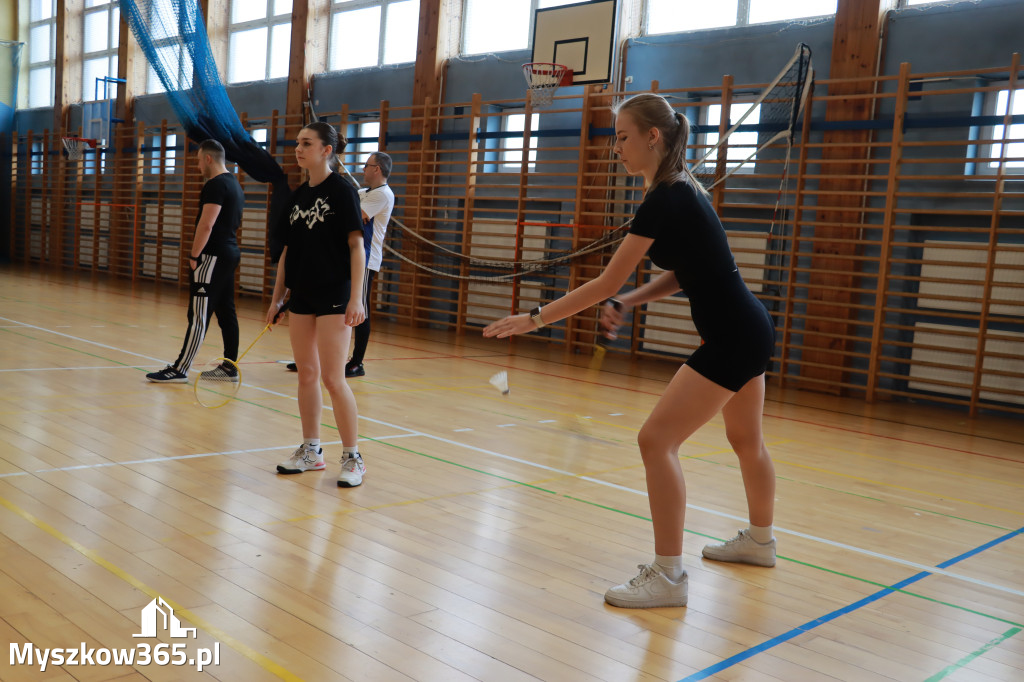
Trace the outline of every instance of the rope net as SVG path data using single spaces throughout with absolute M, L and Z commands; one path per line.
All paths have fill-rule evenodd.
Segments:
M 722 183 L 740 168 L 755 158 L 758 152 L 782 139 L 787 139 L 787 150 L 776 213 L 788 175 L 789 160 L 795 134 L 809 91 L 813 76 L 810 49 L 802 43 L 777 77 L 764 89 L 743 115 L 693 167 L 695 175 L 712 188 Z M 494 283 L 509 282 L 528 276 L 551 274 L 581 258 L 609 250 L 625 238 L 631 219 L 574 249 L 531 260 L 489 259 L 475 257 L 457 244 L 442 244 L 427 238 L 393 217 L 390 224 L 397 229 L 391 230 L 384 246 L 386 252 L 418 269 L 440 278 Z M 718 152 L 755 112 L 760 112 L 757 148 L 719 177 L 715 178 Z M 523 239 L 570 240 L 552 235 L 528 235 Z M 349 178 L 358 187 L 357 181 L 346 171 Z

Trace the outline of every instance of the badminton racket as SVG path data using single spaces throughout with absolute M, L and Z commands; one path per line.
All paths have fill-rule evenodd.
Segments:
M 613 343 L 613 339 L 609 338 L 604 331 L 599 328 L 595 336 L 594 346 L 582 389 L 580 393 L 581 405 L 587 404 L 595 390 L 593 386 L 598 379 L 609 346 Z M 577 433 L 586 432 L 589 418 L 576 412 L 570 425 Z M 623 306 L 617 299 L 609 299 L 616 310 L 621 312 Z
M 206 363 L 201 369 L 194 383 L 194 391 L 197 402 L 202 406 L 208 408 L 217 408 L 223 406 L 236 396 L 242 383 L 242 374 L 239 364 L 249 351 L 280 318 L 289 306 L 287 301 L 282 306 L 272 322 L 267 324 L 258 335 L 239 356 L 237 360 L 221 357 L 215 358 Z

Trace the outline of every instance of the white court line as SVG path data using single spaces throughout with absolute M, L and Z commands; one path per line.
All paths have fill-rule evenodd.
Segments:
M 136 369 L 134 370 L 148 369 L 157 365 L 147 365 L 143 366 L 135 365 L 119 365 L 115 366 L 94 366 L 72 367 L 52 367 L 0 369 L 0 372 L 28 372 L 51 371 L 80 370 L 96 370 L 119 369 Z
M 34 470 L 30 471 L 13 472 L 0 474 L 0 478 L 4 478 L 52 472 L 105 468 L 105 467 L 167 462 L 227 455 L 252 453 L 279 450 L 286 450 L 292 447 L 292 443 L 288 445 L 236 450 L 165 457 L 157 457 L 137 460 L 104 462 Z M 419 437 L 423 434 L 415 433 L 407 433 L 376 437 L 370 439 L 359 439 L 363 442 L 388 440 L 399 438 Z M 320 445 L 341 445 L 343 441 L 321 441 Z
M 136 353 L 98 342 L 45 328 L 4 317 L 0 317 L 0 320 L 14 323 L 27 328 L 49 333 L 66 338 L 91 344 L 96 346 L 157 362 L 161 362 L 160 359 Z
M 1024 591 L 995 584 L 945 570 L 808 534 L 775 526 L 774 531 L 791 535 L 912 568 L 932 574 L 936 574 L 1017 596 L 1024 596 Z M 466 444 L 361 415 L 359 419 L 405 432 L 409 436 L 421 436 L 504 460 L 518 463 L 545 471 L 590 482 L 599 485 L 647 497 L 647 492 L 562 470 L 535 462 Z M 155 458 L 133 462 L 117 462 L 44 470 L 37 472 L 20 472 L 0 475 L 2 477 L 56 471 L 123 464 L 171 461 L 172 458 Z M 24 326 L 92 344 L 139 357 L 148 357 L 142 355 L 32 325 L 24 324 Z M 746 523 L 748 519 L 687 503 L 687 508 L 701 511 L 713 515 Z M 251 387 L 269 394 L 294 400 L 298 398 L 260 387 Z M 233 451 L 231 452 L 180 456 L 184 459 L 248 451 Z M 0 320 L 23 324 L 1 316 Z M 279 448 L 263 448 L 253 452 Z M 332 409 L 325 405 L 324 410 Z
M 0 478 L 23 476 L 43 473 L 103 468 L 105 467 L 167 462 L 236 454 L 241 454 L 279 450 L 285 450 L 293 446 L 293 444 L 283 446 L 259 448 L 240 450 L 235 450 L 207 453 L 201 453 L 168 457 L 157 457 L 137 460 L 121 461 L 114 461 L 35 470 L 0 474 Z M 324 441 L 321 445 L 341 444 L 341 441 Z

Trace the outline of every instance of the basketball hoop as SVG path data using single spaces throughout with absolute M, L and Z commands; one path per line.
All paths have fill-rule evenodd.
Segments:
M 572 85 L 572 70 L 561 64 L 537 62 L 522 64 L 523 72 L 532 95 L 532 104 L 534 108 L 546 108 L 552 104 L 554 93 L 560 85 Z
M 84 150 L 87 145 L 94 149 L 96 146 L 96 140 L 92 139 L 76 137 L 62 137 L 63 144 L 66 151 L 68 160 L 75 161 L 83 159 Z

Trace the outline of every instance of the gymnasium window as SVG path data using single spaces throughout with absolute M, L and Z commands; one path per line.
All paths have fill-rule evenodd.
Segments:
M 168 134 L 166 138 L 166 147 L 167 151 L 163 169 L 161 169 L 161 137 L 158 135 L 151 137 L 150 166 L 150 171 L 153 175 L 162 173 L 173 174 L 175 170 L 177 153 L 176 148 L 177 138 L 177 134 Z
M 415 62 L 419 21 L 420 0 L 333 0 L 328 57 L 328 68 L 333 71 L 389 64 Z
M 86 0 L 83 24 L 83 60 L 82 101 L 90 101 L 107 98 L 110 93 L 106 93 L 102 84 L 97 84 L 96 78 L 117 77 L 120 9 L 117 0 Z
M 369 158 L 370 154 L 379 150 L 380 121 L 365 121 L 360 123 L 352 124 L 350 128 L 349 142 L 344 153 L 344 163 L 352 169 L 352 173 L 357 176 L 362 172 L 363 165 Z
M 504 132 L 517 132 L 521 135 L 517 137 L 501 137 L 501 161 L 504 171 L 518 171 L 521 167 L 525 137 L 523 134 L 525 129 L 525 113 L 511 113 L 504 117 Z M 531 135 L 528 156 L 528 168 L 534 168 L 537 155 L 538 138 Z M 539 124 L 539 113 L 531 113 L 531 131 L 537 131 Z
M 685 11 L 680 11 L 678 0 L 649 0 L 645 33 L 651 35 L 799 19 L 833 15 L 837 9 L 837 0 L 790 0 L 783 2 L 776 0 L 718 0 L 714 2 L 688 3 Z
M 1024 123 L 1010 123 L 1008 133 L 1004 124 L 973 128 L 971 132 L 972 139 L 981 139 L 985 141 L 972 146 L 969 152 L 970 157 L 979 156 L 986 160 L 978 162 L 968 162 L 965 174 L 991 175 L 999 172 L 999 158 L 1003 153 L 1003 136 L 1006 131 L 1007 139 L 1005 155 L 1007 159 L 1003 172 L 1007 174 L 1024 174 Z M 1024 89 L 1015 90 L 1011 109 L 1008 113 L 1009 88 L 986 94 L 983 105 L 983 115 L 1001 117 L 1007 114 L 1024 117 Z
M 726 157 L 727 161 L 726 165 L 729 170 L 736 168 L 754 152 L 758 143 L 758 135 L 757 131 L 747 132 L 736 131 L 729 137 Z M 718 104 L 708 105 L 705 111 L 705 125 L 716 127 L 720 125 L 722 106 Z M 746 111 L 750 104 L 740 102 L 734 102 L 731 108 L 731 118 L 735 123 Z M 701 151 L 699 156 L 706 154 L 719 140 L 719 132 L 705 132 L 704 141 L 708 148 Z M 759 123 L 760 104 L 743 120 L 743 125 L 753 125 Z M 736 173 L 754 173 L 756 154 L 748 163 L 739 168 Z M 716 157 L 710 157 L 706 163 L 714 164 Z
M 173 89 L 190 89 L 193 85 L 193 73 L 192 62 L 186 52 L 183 56 L 180 39 L 177 34 L 171 33 L 171 27 L 165 27 L 159 16 L 159 4 L 155 3 L 150 5 L 151 19 L 150 24 L 153 28 L 153 41 L 161 68 L 166 70 L 171 81 Z M 146 86 L 146 94 L 161 93 L 167 91 L 159 78 L 157 72 L 147 60 L 140 55 L 139 59 L 146 64 L 147 73 Z
M 41 175 L 43 172 L 45 151 L 42 142 L 31 142 L 30 159 L 30 173 L 33 175 Z
M 229 36 L 228 71 L 228 83 L 234 83 L 259 81 L 288 77 L 290 54 L 292 0 L 231 0 Z
M 54 102 L 54 84 L 56 45 L 56 0 L 30 0 L 27 49 L 28 55 L 28 108 L 52 107 Z
M 463 21 L 462 54 L 480 54 L 529 48 L 532 31 L 534 12 L 538 9 L 572 4 L 580 0 L 504 0 L 500 2 L 493 0 L 464 0 Z
M 749 13 L 746 23 L 751 24 L 766 23 L 823 16 L 835 15 L 837 8 L 837 0 L 789 0 L 782 2 L 775 0 L 749 0 Z

